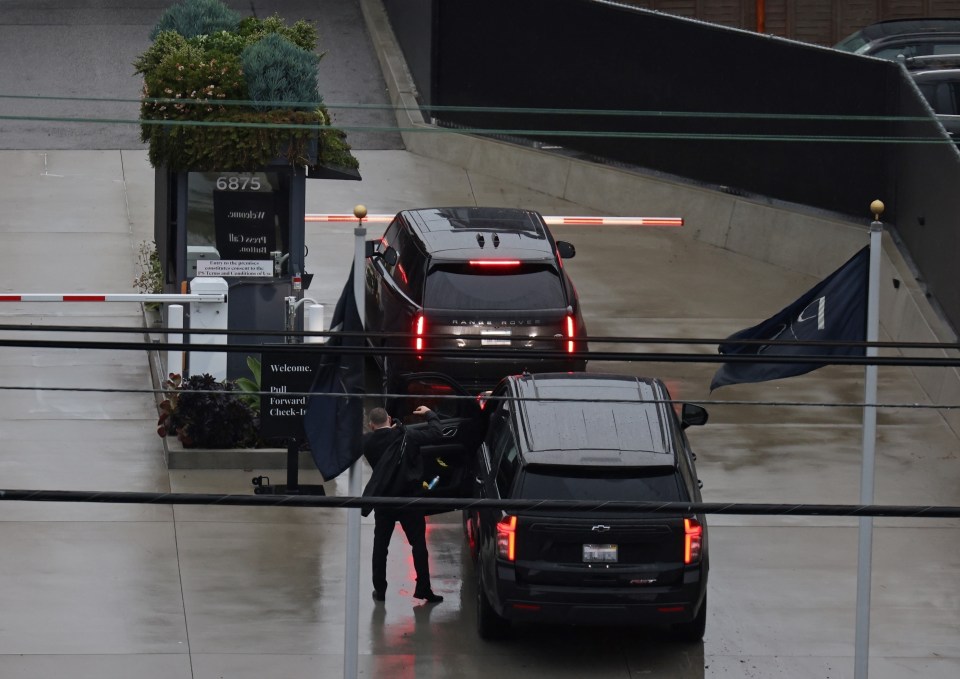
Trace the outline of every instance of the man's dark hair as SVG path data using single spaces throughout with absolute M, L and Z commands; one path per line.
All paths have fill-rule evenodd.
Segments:
M 368 423 L 376 427 L 381 427 L 387 424 L 389 416 L 386 410 L 380 407 L 376 407 L 371 410 L 368 415 Z

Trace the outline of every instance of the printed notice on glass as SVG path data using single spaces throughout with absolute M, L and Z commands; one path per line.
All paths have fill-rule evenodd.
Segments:
M 273 260 L 197 260 L 197 276 L 218 277 L 273 277 Z

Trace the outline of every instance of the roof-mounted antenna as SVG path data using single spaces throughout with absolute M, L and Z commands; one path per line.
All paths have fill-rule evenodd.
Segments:
M 482 234 L 478 233 L 476 237 L 478 244 L 480 248 L 484 248 L 485 242 L 484 238 Z

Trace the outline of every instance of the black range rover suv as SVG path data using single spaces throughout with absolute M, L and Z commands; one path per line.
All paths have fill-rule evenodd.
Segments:
M 617 512 L 522 511 L 464 510 L 464 526 L 476 574 L 478 632 L 483 639 L 504 636 L 511 621 L 594 624 L 669 625 L 676 638 L 692 641 L 701 639 L 705 629 L 708 558 L 706 521 L 703 515 L 683 514 L 670 515 Z M 496 499 L 701 502 L 700 487 L 684 428 L 705 423 L 708 415 L 702 407 L 684 403 L 677 416 L 666 387 L 659 379 L 582 373 L 507 376 L 485 403 L 488 422 L 485 439 L 477 454 L 475 497 Z
M 507 374 L 525 371 L 582 371 L 585 367 L 586 342 L 575 339 L 587 335 L 576 292 L 561 262 L 575 255 L 573 244 L 555 240 L 538 212 L 520 209 L 480 207 L 444 207 L 399 211 L 381 238 L 369 244 L 366 271 L 366 330 L 394 334 L 377 341 L 380 346 L 417 350 L 434 348 L 447 350 L 492 348 L 510 350 L 511 358 L 485 358 L 410 354 L 406 356 L 378 356 L 384 390 L 392 394 L 401 375 L 435 371 L 449 375 L 467 389 L 489 389 Z M 530 359 L 524 351 L 556 351 L 562 355 L 555 359 Z

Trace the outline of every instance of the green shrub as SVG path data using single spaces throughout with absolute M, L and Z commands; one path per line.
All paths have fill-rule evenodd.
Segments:
M 262 371 L 261 362 L 253 356 L 247 356 L 246 363 L 251 373 L 252 378 L 242 377 L 236 379 L 235 382 L 237 386 L 244 394 L 241 398 L 248 404 L 256 415 L 259 416 L 261 408 L 261 401 L 259 393 L 262 389 L 262 384 L 261 379 Z
M 136 261 L 137 275 L 133 281 L 133 285 L 141 294 L 159 294 L 163 292 L 163 273 L 155 241 L 142 241 L 139 246 Z M 145 307 L 149 309 L 160 309 L 160 304 L 156 302 L 146 302 Z
M 210 25 L 207 32 L 187 35 L 191 30 L 171 21 L 160 23 L 152 46 L 132 64 L 144 79 L 141 109 L 141 141 L 148 143 L 150 164 L 174 171 L 247 171 L 260 169 L 282 158 L 294 166 L 319 165 L 353 168 L 359 166 L 343 131 L 334 128 L 317 89 L 317 67 L 322 56 L 314 52 L 318 33 L 312 25 L 302 20 L 288 27 L 278 15 L 263 20 L 247 16 L 226 30 Z M 217 4 L 190 0 L 183 3 L 184 11 Z M 264 103 L 270 101 L 289 102 L 286 106 L 272 107 Z M 295 107 L 292 102 L 316 102 L 309 107 Z
M 310 108 L 317 108 L 320 100 L 317 84 L 317 66 L 319 60 L 317 56 L 298 47 L 274 32 L 244 49 L 241 59 L 250 99 L 258 103 L 253 107 L 263 111 L 281 107 L 275 102 L 290 104 L 298 102 L 313 102 Z
M 165 31 L 174 31 L 187 39 L 201 35 L 208 35 L 221 31 L 235 31 L 241 18 L 238 13 L 230 9 L 219 0 L 182 0 L 184 1 L 168 8 L 152 31 L 150 37 L 152 41 Z
M 316 28 L 311 24 L 303 20 L 297 21 L 292 27 L 288 27 L 282 18 L 277 14 L 261 20 L 255 17 L 249 17 L 242 19 L 237 30 L 238 34 L 247 38 L 250 43 L 258 41 L 267 35 L 277 34 L 285 38 L 295 45 L 309 52 L 314 52 L 318 39 Z
M 153 73 L 159 66 L 165 57 L 174 52 L 185 49 L 188 45 L 186 38 L 174 31 L 165 31 L 158 34 L 150 48 L 134 61 L 135 73 L 140 74 Z
M 160 414 L 157 431 L 160 436 L 175 435 L 185 448 L 222 448 L 253 447 L 259 442 L 255 415 L 249 405 L 236 395 L 230 395 L 226 392 L 240 392 L 233 382 L 219 382 L 210 374 L 201 374 L 182 379 L 180 375 L 171 375 L 165 386 L 171 389 L 166 400 L 160 404 Z

